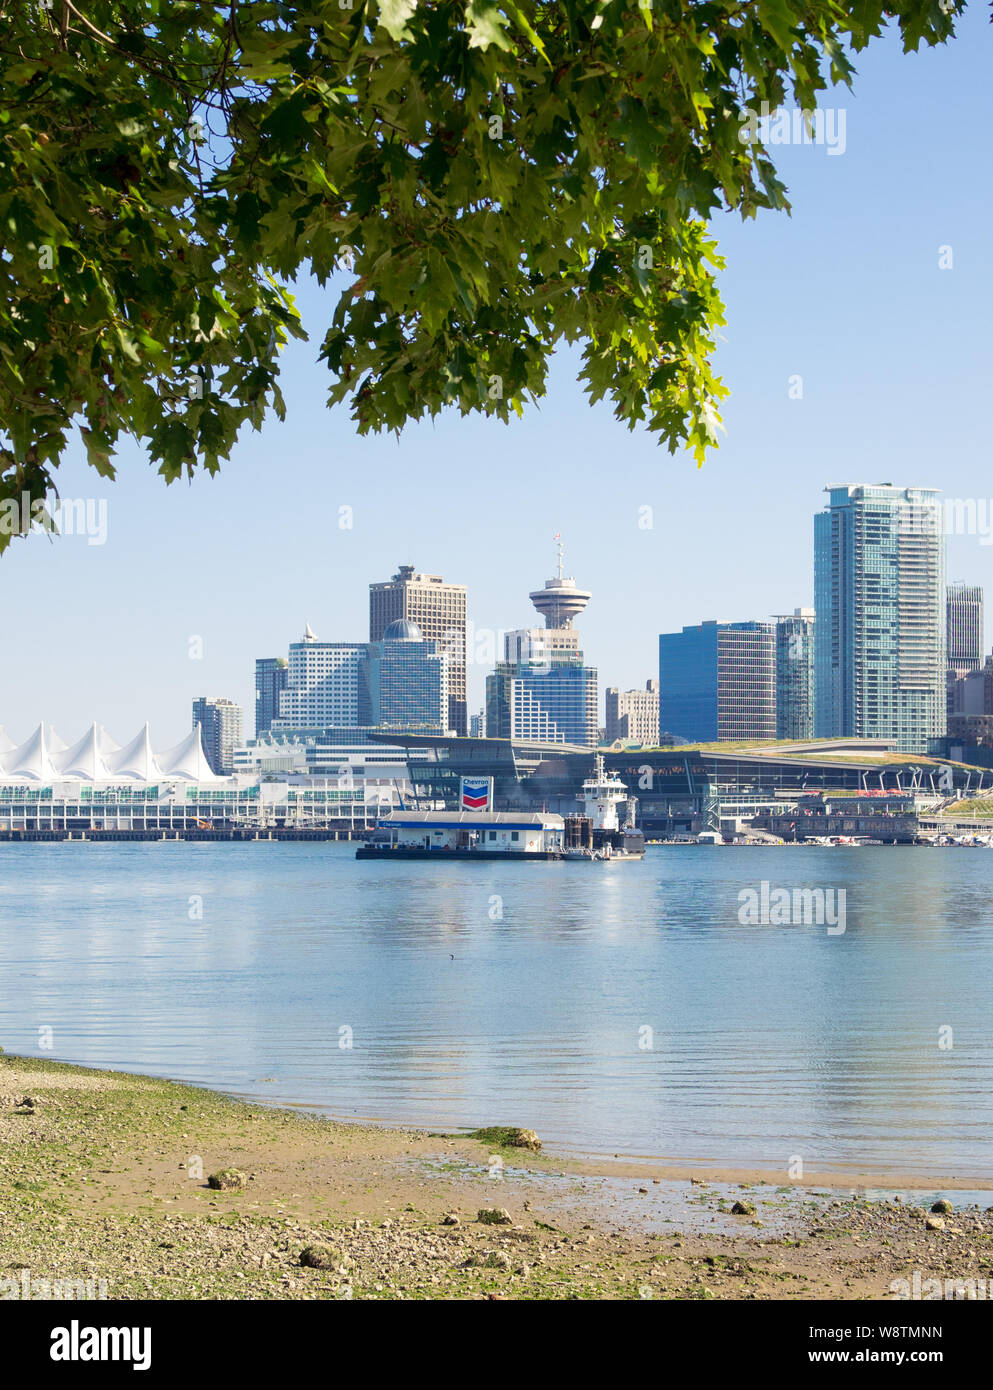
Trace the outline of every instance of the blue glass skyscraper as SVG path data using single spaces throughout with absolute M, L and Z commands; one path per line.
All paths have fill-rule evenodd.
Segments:
M 661 730 L 691 742 L 710 742 L 730 740 L 771 740 L 776 738 L 776 668 L 774 628 L 771 624 L 753 621 L 723 624 L 713 620 L 659 636 L 659 676 L 661 692 Z
M 815 517 L 815 734 L 824 737 L 891 738 L 900 751 L 926 752 L 929 740 L 945 733 L 945 629 L 943 512 L 934 489 L 851 484 L 828 487 L 829 507 Z
M 410 620 L 399 619 L 386 626 L 381 641 L 368 643 L 359 667 L 359 722 L 373 727 L 442 733 L 447 730 L 450 707 L 448 657 L 435 642 L 425 640 L 418 626 Z

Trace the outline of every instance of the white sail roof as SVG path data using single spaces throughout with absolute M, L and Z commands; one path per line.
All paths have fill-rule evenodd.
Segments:
M 50 758 L 47 736 L 44 723 L 39 726 L 26 742 L 4 754 L 2 759 L 5 772 L 28 781 L 37 782 L 51 781 L 57 777 L 58 773 Z
M 107 761 L 113 776 L 143 781 L 153 781 L 159 776 L 151 740 L 149 724 L 146 722 L 139 733 L 127 744 L 118 751 L 108 755 Z
M 216 780 L 203 747 L 201 726 L 196 726 L 181 743 L 157 755 L 157 761 L 163 775 L 170 777 L 180 777 L 198 782 Z
M 107 762 L 107 755 L 117 750 L 118 745 L 107 738 L 101 726 L 94 723 L 76 744 L 53 757 L 61 778 L 81 779 L 95 782 L 112 780 L 113 774 Z
M 201 783 L 219 783 L 225 781 L 211 770 L 203 745 L 201 728 L 197 727 L 177 745 L 158 753 L 154 750 L 148 723 L 122 747 L 100 725 L 94 722 L 78 741 L 69 746 L 47 725 L 41 724 L 24 743 L 17 746 L 0 726 L 0 779 L 35 784 L 70 781 L 113 784 L 143 782 L 154 783 L 172 778 Z

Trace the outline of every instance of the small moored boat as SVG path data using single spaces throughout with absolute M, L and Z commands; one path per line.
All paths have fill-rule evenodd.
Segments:
M 605 772 L 603 756 L 597 753 L 593 775 L 583 782 L 580 798 L 584 807 L 584 814 L 565 817 L 565 857 L 591 861 L 621 861 L 643 859 L 645 852 L 644 834 L 635 828 L 636 799 L 631 797 L 624 782 L 614 774 Z M 624 808 L 624 824 L 619 813 L 623 802 Z

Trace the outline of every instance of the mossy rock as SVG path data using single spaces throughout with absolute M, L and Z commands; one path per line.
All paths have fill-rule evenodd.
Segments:
M 542 1147 L 541 1141 L 535 1131 L 519 1127 L 495 1126 L 474 1131 L 468 1136 L 495 1147 L 511 1147 L 539 1151 Z
M 304 1267 L 319 1270 L 329 1270 L 336 1269 L 342 1262 L 342 1257 L 338 1251 L 330 1246 L 319 1245 L 307 1247 L 300 1253 L 299 1264 Z
M 244 1188 L 247 1181 L 246 1175 L 241 1170 L 230 1168 L 221 1170 L 210 1175 L 207 1180 L 208 1187 L 214 1190 L 231 1190 Z
M 942 1198 L 934 1202 L 930 1210 L 934 1213 L 945 1215 L 952 1215 L 954 1210 L 952 1203 L 947 1199 Z
M 477 1216 L 477 1222 L 484 1224 L 512 1224 L 512 1219 L 509 1213 L 506 1209 L 498 1208 L 479 1209 Z
M 736 1200 L 731 1208 L 731 1213 L 738 1215 L 750 1215 L 754 1216 L 756 1212 L 755 1206 L 747 1201 Z

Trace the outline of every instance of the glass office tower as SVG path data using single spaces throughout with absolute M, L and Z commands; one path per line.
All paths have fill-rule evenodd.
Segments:
M 269 732 L 275 719 L 280 716 L 280 694 L 287 688 L 288 674 L 288 664 L 285 657 L 256 658 L 255 667 L 255 736 L 258 738 Z
M 814 737 L 814 626 L 815 610 L 811 608 L 796 608 L 793 614 L 777 617 L 776 629 L 777 739 L 805 741 Z
M 719 623 L 713 620 L 659 636 L 659 670 L 662 731 L 693 742 L 776 739 L 776 668 L 775 633 L 772 624 L 757 622 Z
M 945 733 L 945 646 L 944 542 L 941 507 L 935 490 L 881 484 L 829 486 L 829 507 L 815 517 L 815 731 L 817 736 L 889 738 L 900 751 L 926 752 L 929 740 Z
M 585 664 L 577 634 L 560 629 L 518 630 L 505 635 L 505 657 L 486 680 L 486 736 L 593 747 L 597 744 L 598 670 Z M 575 645 L 563 646 L 565 635 L 575 639 Z
M 440 575 L 419 572 L 411 565 L 401 565 L 390 581 L 370 584 L 370 613 L 369 640 L 374 643 L 381 641 L 387 627 L 395 621 L 406 620 L 416 624 L 425 640 L 436 643 L 438 652 L 444 652 L 448 658 L 447 668 L 449 711 L 444 723 L 460 735 L 467 734 L 467 591 L 466 586 L 446 583 Z
M 983 587 L 954 583 L 947 586 L 946 595 L 946 636 L 947 648 L 946 657 L 948 669 L 958 675 L 964 675 L 983 666 Z
M 381 641 L 367 643 L 366 654 L 360 661 L 359 684 L 359 721 L 361 725 L 386 729 L 441 733 L 449 731 L 449 658 L 436 642 L 425 640 L 418 626 L 409 620 L 401 619 L 387 625 Z

